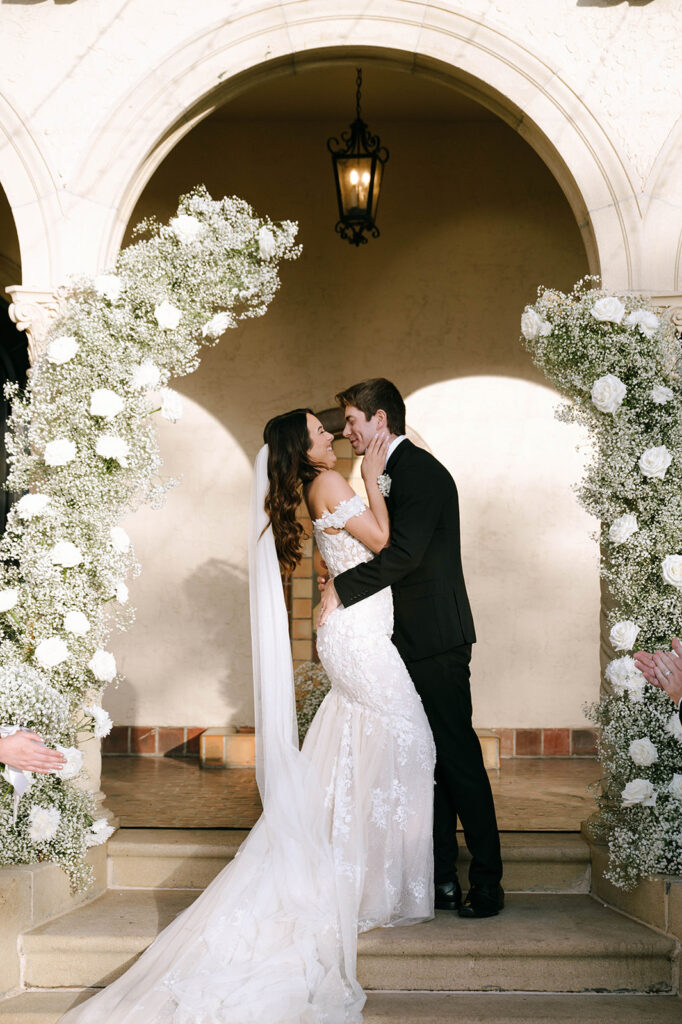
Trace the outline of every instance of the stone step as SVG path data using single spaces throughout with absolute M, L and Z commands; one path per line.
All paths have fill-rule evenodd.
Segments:
M 509 897 L 507 909 L 497 918 L 467 922 L 448 912 L 438 913 L 433 921 L 411 927 L 376 930 L 359 937 L 358 976 L 363 987 L 370 990 L 429 991 L 609 991 L 663 993 L 674 991 L 673 960 L 676 954 L 676 942 L 619 914 L 586 895 L 517 894 Z M 170 921 L 197 896 L 190 890 L 111 890 L 94 902 L 23 934 L 24 979 L 27 987 L 85 987 L 106 984 L 119 975 Z
M 109 886 L 113 888 L 204 888 L 234 855 L 248 832 L 238 830 L 156 829 L 120 829 L 109 843 Z M 588 892 L 590 884 L 589 847 L 578 833 L 523 833 L 502 833 L 502 854 L 505 867 L 504 886 L 510 892 L 547 892 L 562 893 Z M 462 863 L 461 876 L 465 880 L 469 856 L 465 848 L 461 854 Z
M 574 1024 L 578 1021 L 582 1024 L 679 1024 L 682 1011 L 682 1001 L 674 996 L 615 995 L 607 994 L 483 993 L 369 993 L 363 1016 L 363 1024 Z M 46 990 L 27 992 L 0 1003 L 0 1024 L 56 1024 L 67 1009 L 88 997 L 93 990 Z

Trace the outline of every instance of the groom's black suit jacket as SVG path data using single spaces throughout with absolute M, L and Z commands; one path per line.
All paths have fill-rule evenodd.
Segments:
M 354 567 L 335 577 L 335 587 L 343 605 L 347 607 L 387 587 L 392 586 L 394 607 L 394 642 L 404 660 L 410 662 L 433 656 L 458 646 L 475 642 L 475 632 L 461 565 L 459 510 L 456 485 L 448 471 L 429 453 L 405 439 L 394 450 L 385 468 L 392 481 L 387 503 L 391 524 L 390 544 L 370 561 Z

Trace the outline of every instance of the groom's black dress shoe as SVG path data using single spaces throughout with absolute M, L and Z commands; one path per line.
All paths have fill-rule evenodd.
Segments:
M 483 918 L 497 915 L 504 906 L 504 892 L 502 885 L 476 885 L 472 886 L 458 911 L 460 917 L 467 918 Z
M 435 908 L 443 910 L 459 910 L 462 902 L 462 893 L 458 880 L 441 883 L 435 883 Z

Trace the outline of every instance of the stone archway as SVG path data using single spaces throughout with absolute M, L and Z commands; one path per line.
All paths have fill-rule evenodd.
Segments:
M 181 461 L 175 436 L 163 452 L 169 473 L 185 475 L 184 485 L 171 499 L 172 505 L 200 492 L 208 495 L 194 517 L 212 553 L 193 590 L 193 631 L 204 630 L 204 648 L 218 646 L 205 630 L 213 608 L 230 619 L 232 656 L 223 665 L 235 666 L 234 654 L 249 644 L 245 612 L 225 586 L 220 602 L 208 595 L 203 578 L 218 582 L 213 570 L 236 556 L 224 557 L 225 537 L 220 506 L 209 509 L 217 494 L 200 457 L 191 455 L 192 438 L 205 437 L 204 450 L 221 447 L 230 433 L 232 449 L 255 455 L 267 417 L 300 404 L 324 409 L 340 386 L 373 374 L 387 373 L 408 393 L 439 380 L 490 373 L 516 378 L 538 377 L 518 341 L 518 313 L 541 280 L 562 281 L 567 288 L 588 270 L 582 239 L 568 202 L 544 163 L 508 124 L 440 83 L 384 67 L 366 66 L 366 114 L 392 149 L 390 182 L 380 207 L 382 238 L 356 255 L 333 234 L 333 195 L 324 138 L 345 121 L 348 84 L 354 81 L 353 65 L 332 67 L 325 63 L 316 70 L 251 87 L 198 124 L 176 144 L 149 181 L 131 216 L 131 225 L 152 213 L 163 219 L 172 214 L 176 197 L 202 172 L 213 195 L 235 192 L 274 217 L 290 216 L 299 221 L 304 254 L 290 270 L 269 316 L 225 337 L 219 346 L 206 352 L 197 373 L 177 383 L 188 402 L 185 421 L 186 457 Z M 152 700 L 157 684 L 141 663 L 140 644 L 121 643 L 133 689 L 145 678 L 144 696 L 125 705 L 120 691 L 108 698 L 110 712 L 118 722 L 146 726 L 247 724 L 242 711 L 248 674 L 210 671 L 199 689 L 206 693 L 220 680 L 220 698 L 196 711 L 190 723 L 180 672 L 172 697 L 166 677 L 163 722 Z M 158 539 L 163 534 L 182 546 L 176 510 L 156 513 L 145 529 L 139 519 L 128 526 L 143 557 L 149 597 L 138 603 L 138 630 L 159 631 L 150 582 L 168 569 L 155 563 Z M 310 657 L 311 570 L 296 582 L 296 661 Z M 429 183 L 429 199 L 409 193 L 416 156 Z M 228 503 L 235 534 L 248 503 L 247 485 Z M 168 616 L 169 649 L 181 640 L 183 626 Z M 230 462 L 224 461 L 217 478 L 223 482 L 231 475 Z M 497 281 L 495 302 L 491 304 L 486 277 Z M 362 345 L 370 335 L 374 349 L 370 363 Z M 430 110 L 434 121 L 421 126 L 423 110 Z M 277 175 L 272 174 L 270 153 L 277 153 Z M 206 414 L 212 415 L 210 442 L 206 433 Z M 332 347 L 327 360 L 318 361 L 326 344 Z M 209 152 L 212 166 L 200 169 Z M 567 496 L 572 477 L 564 480 Z M 337 351 L 343 338 L 344 358 Z
M 582 231 L 592 270 L 602 274 L 608 288 L 638 289 L 641 278 L 637 246 L 639 214 L 630 182 L 615 148 L 591 111 L 544 59 L 499 30 L 458 12 L 440 11 L 427 23 L 421 10 L 412 12 L 396 0 L 379 14 L 321 16 L 312 4 L 286 2 L 241 15 L 187 42 L 150 73 L 108 118 L 75 178 L 74 192 L 87 202 L 87 215 L 94 220 L 85 257 L 94 270 L 112 262 L 134 204 L 152 173 L 181 137 L 218 105 L 264 76 L 298 73 L 327 61 L 363 57 L 393 64 L 406 73 L 431 74 L 468 93 L 512 124 L 549 166 L 567 196 Z

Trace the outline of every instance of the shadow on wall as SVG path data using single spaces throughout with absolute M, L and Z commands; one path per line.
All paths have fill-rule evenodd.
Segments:
M 201 647 L 196 653 L 196 666 L 202 675 L 211 674 L 226 705 L 231 708 L 231 718 L 235 725 L 252 720 L 251 679 L 243 680 L 242 685 L 235 685 L 243 668 L 243 657 L 235 656 L 237 647 L 243 646 L 234 642 L 234 637 L 245 638 L 248 648 L 250 635 L 248 574 L 245 568 L 220 559 L 209 559 L 196 568 L 183 584 L 184 596 L 188 608 L 202 608 Z M 188 688 L 192 686 L 192 679 L 185 681 Z M 205 667 L 201 663 L 203 658 L 206 662 Z
M 600 8 L 617 6 L 623 3 L 636 7 L 645 6 L 655 1 L 653 0 L 577 0 L 576 7 L 600 7 Z

